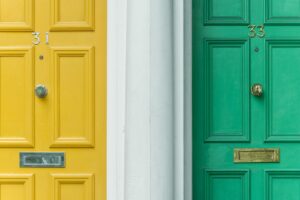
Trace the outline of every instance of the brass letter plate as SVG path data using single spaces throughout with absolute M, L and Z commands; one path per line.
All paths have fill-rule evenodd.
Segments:
M 65 166 L 65 154 L 62 152 L 21 152 L 20 155 L 20 167 L 23 168 L 64 168 Z
M 234 149 L 234 162 L 237 163 L 276 163 L 280 161 L 280 152 L 279 148 L 243 148 L 245 149 L 239 148 L 241 149 Z

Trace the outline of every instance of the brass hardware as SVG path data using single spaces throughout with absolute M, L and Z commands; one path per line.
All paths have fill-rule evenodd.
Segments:
M 260 38 L 264 38 L 266 34 L 264 25 L 258 25 L 260 26 L 253 25 L 249 25 L 248 27 L 250 30 L 249 34 L 248 34 L 250 38 L 255 38 L 257 36 Z M 256 28 L 258 29 L 258 33 L 257 34 Z
M 49 42 L 49 32 L 46 32 L 46 43 L 48 46 Z
M 280 149 L 278 148 L 248 148 L 242 149 L 236 148 L 238 149 L 234 149 L 234 163 L 275 163 L 280 162 Z
M 35 93 L 38 98 L 45 98 L 47 96 L 48 92 L 47 88 L 43 85 L 42 84 L 38 84 L 35 88 Z
M 34 37 L 32 41 L 33 44 L 36 45 L 40 44 L 41 40 L 40 39 L 40 33 L 38 32 L 33 32 L 32 34 Z
M 252 95 L 257 96 L 262 96 L 263 92 L 263 88 L 261 84 L 255 83 L 257 84 L 253 84 L 252 88 L 251 86 L 251 91 Z
M 265 33 L 266 34 L 264 29 L 264 25 L 257 26 L 258 30 L 259 28 L 259 33 L 256 35 L 261 38 L 265 37 Z
M 256 30 L 256 25 L 249 25 L 248 27 L 250 30 L 249 34 L 248 34 L 250 38 L 255 38 L 257 34 L 255 28 Z

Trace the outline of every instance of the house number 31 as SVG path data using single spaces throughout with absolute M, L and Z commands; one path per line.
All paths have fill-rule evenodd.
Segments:
M 35 45 L 39 45 L 41 41 L 40 37 L 40 33 L 38 32 L 33 32 L 32 34 L 34 37 L 32 41 L 33 44 Z M 49 32 L 46 32 L 45 36 L 46 34 L 46 44 L 49 44 Z
M 253 25 L 249 25 L 248 28 L 250 29 L 249 34 L 248 34 L 250 38 L 255 38 L 256 36 L 260 38 L 261 38 L 265 37 L 265 33 L 266 34 L 264 29 L 264 25 L 258 25 L 260 26 Z M 258 33 L 257 31 L 258 28 Z

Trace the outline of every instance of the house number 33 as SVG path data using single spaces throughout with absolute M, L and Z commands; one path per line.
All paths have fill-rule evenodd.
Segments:
M 249 30 L 249 34 L 248 34 L 250 38 L 254 38 L 257 37 L 261 38 L 265 37 L 265 34 L 264 25 L 258 25 L 260 26 L 253 25 L 249 25 L 248 27 L 250 31 Z M 257 31 L 258 28 L 258 33 Z

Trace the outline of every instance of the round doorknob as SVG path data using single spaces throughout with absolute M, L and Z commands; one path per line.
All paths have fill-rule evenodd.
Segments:
M 45 98 L 47 96 L 48 92 L 47 88 L 43 85 L 42 84 L 38 84 L 35 88 L 35 93 L 38 98 Z
M 257 96 L 262 96 L 263 92 L 263 88 L 261 84 L 256 83 L 252 85 L 251 90 L 252 95 Z

